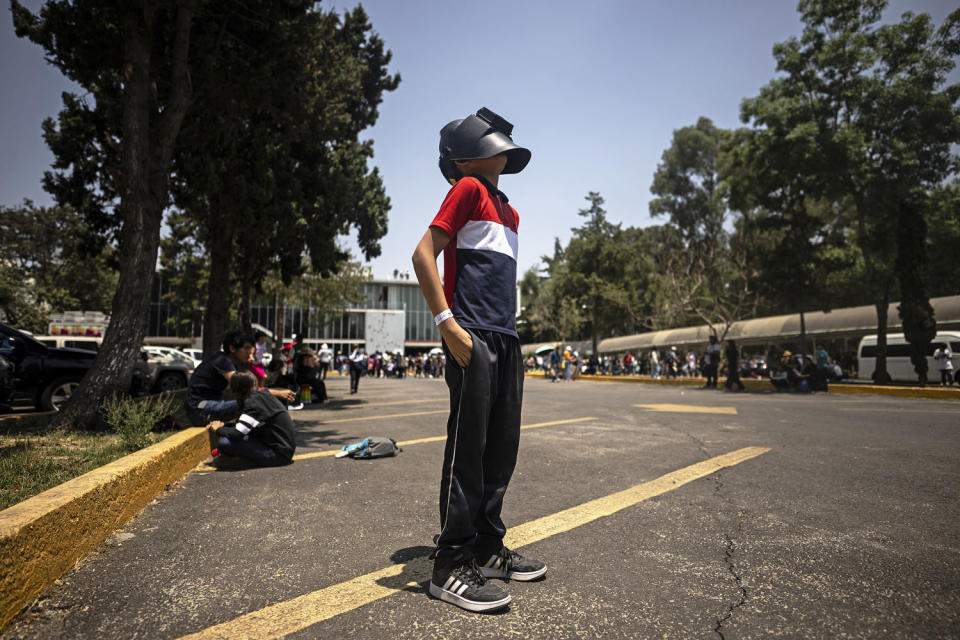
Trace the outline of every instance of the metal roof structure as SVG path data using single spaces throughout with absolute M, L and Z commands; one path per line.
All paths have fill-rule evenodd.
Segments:
M 806 333 L 808 337 L 829 339 L 844 338 L 859 338 L 865 335 L 876 333 L 877 323 L 875 306 L 859 306 L 828 311 L 808 312 L 804 314 Z M 683 345 L 706 344 L 711 331 L 707 325 L 693 326 L 604 339 L 597 345 L 600 353 L 613 353 Z M 793 339 L 800 337 L 800 314 L 796 313 L 734 322 L 723 339 L 734 339 L 741 345 L 762 344 Z M 960 295 L 930 299 L 939 330 L 960 328 Z M 899 302 L 893 302 L 888 307 L 888 333 L 903 331 L 898 309 Z

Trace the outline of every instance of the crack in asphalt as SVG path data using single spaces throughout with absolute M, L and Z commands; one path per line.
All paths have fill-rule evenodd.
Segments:
M 733 577 L 740 592 L 740 597 L 738 601 L 730 606 L 726 614 L 721 618 L 717 620 L 714 631 L 722 640 L 725 640 L 725 636 L 722 630 L 723 626 L 733 615 L 736 610 L 746 603 L 748 595 L 741 578 L 734 565 L 733 558 L 735 550 L 735 545 L 730 535 L 724 534 L 725 542 L 725 561 L 728 571 Z M 740 519 L 742 514 L 738 513 L 738 532 L 742 530 L 741 521 Z
M 732 537 L 724 532 L 724 560 L 728 572 L 733 577 L 740 594 L 739 600 L 729 606 L 725 615 L 717 620 L 713 630 L 721 640 L 727 640 L 722 630 L 725 623 L 732 618 L 735 611 L 746 603 L 748 596 L 747 591 L 743 584 L 741 575 L 737 571 L 733 561 L 736 547 Z M 736 507 L 722 492 L 724 485 L 720 471 L 709 477 L 715 482 L 714 495 L 722 501 L 726 502 L 732 507 Z M 670 429 L 691 439 L 697 446 L 706 459 L 712 456 L 707 449 L 705 442 L 690 433 L 680 430 L 668 425 Z M 737 536 L 742 533 L 743 525 L 743 511 L 737 507 Z

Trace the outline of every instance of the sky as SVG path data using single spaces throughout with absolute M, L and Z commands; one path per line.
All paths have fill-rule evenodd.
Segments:
M 725 128 L 739 127 L 739 106 L 776 75 L 772 46 L 800 33 L 801 25 L 794 0 L 676 0 L 598 0 L 588 3 L 565 0 L 489 0 L 483 4 L 425 0 L 368 0 L 362 3 L 375 30 L 393 54 L 389 70 L 403 77 L 398 89 L 385 95 L 378 122 L 361 136 L 375 140 L 372 164 L 379 168 L 392 206 L 380 256 L 366 263 L 377 277 L 390 277 L 395 269 L 412 272 L 410 257 L 449 188 L 437 168 L 439 128 L 486 106 L 514 124 L 514 142 L 532 150 L 532 161 L 521 174 L 502 176 L 500 186 L 520 214 L 518 276 L 553 251 L 555 237 L 567 244 L 589 191 L 600 192 L 611 222 L 641 227 L 664 222 L 649 215 L 650 187 L 655 169 L 675 130 L 693 124 L 703 115 Z M 52 203 L 40 183 L 53 158 L 41 137 L 41 121 L 59 112 L 62 92 L 78 90 L 44 60 L 40 47 L 15 36 L 7 10 L 0 22 L 0 205 L 15 206 L 26 197 L 43 206 Z M 883 21 L 895 21 L 904 11 L 927 12 L 938 26 L 957 3 L 943 0 L 892 0 Z M 334 0 L 320 5 L 342 11 L 357 6 L 353 0 Z M 342 243 L 360 257 L 355 240 L 344 236 Z M 22 3 L 35 11 L 42 2 L 29 0 Z

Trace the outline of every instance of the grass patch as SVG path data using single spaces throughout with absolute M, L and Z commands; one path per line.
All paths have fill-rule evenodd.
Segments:
M 150 431 L 159 415 L 173 413 L 179 426 L 188 424 L 182 409 L 183 392 L 173 394 L 122 402 L 113 398 L 116 432 L 98 431 L 53 431 L 48 428 L 51 414 L 31 413 L 15 416 L 0 416 L 0 510 L 4 509 L 122 457 L 137 449 L 151 445 L 170 435 L 171 431 Z
M 131 453 L 119 434 L 95 432 L 51 432 L 36 435 L 0 435 L 0 509 L 4 509 L 55 486 L 95 469 Z M 147 444 L 152 444 L 165 438 L 170 433 L 148 433 Z

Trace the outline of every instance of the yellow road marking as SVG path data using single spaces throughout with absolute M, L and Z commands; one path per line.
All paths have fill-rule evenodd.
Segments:
M 728 415 L 737 415 L 737 409 L 734 407 L 717 407 L 669 404 L 635 404 L 634 407 L 643 408 L 651 411 L 664 412 L 693 413 L 723 414 Z
M 419 556 L 403 564 L 396 564 L 250 613 L 184 637 L 179 640 L 222 639 L 226 640 L 257 639 L 265 640 L 282 637 L 388 596 L 430 579 L 432 564 L 425 556 Z M 513 527 L 504 541 L 510 547 L 519 548 L 609 515 L 708 475 L 756 457 L 770 450 L 766 447 L 747 447 L 674 471 L 649 482 Z
M 529 425 L 521 426 L 521 429 L 528 429 L 587 421 L 595 420 L 598 418 L 592 417 L 579 418 L 537 423 Z M 299 460 L 333 456 L 341 450 L 337 449 L 317 452 L 313 452 L 294 456 L 293 460 Z M 442 441 L 446 440 L 446 436 L 436 436 L 398 442 L 398 446 L 403 447 L 418 444 Z

